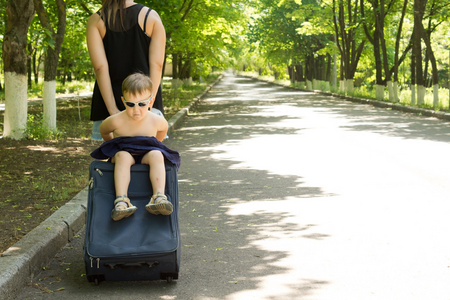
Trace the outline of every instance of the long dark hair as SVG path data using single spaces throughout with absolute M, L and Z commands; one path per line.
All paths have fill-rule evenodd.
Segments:
M 103 0 L 102 7 L 100 10 L 103 19 L 105 17 L 110 28 L 117 28 L 116 22 L 119 21 L 115 18 L 119 17 L 120 24 L 123 29 L 124 27 L 124 23 L 123 23 L 126 14 L 125 5 L 126 0 Z

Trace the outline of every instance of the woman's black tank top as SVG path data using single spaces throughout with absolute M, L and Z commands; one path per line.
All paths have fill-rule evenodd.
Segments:
M 123 25 L 120 20 L 119 16 L 117 16 L 114 28 L 111 28 L 106 17 L 102 15 L 102 19 L 105 23 L 106 27 L 106 33 L 103 39 L 103 42 L 109 67 L 109 71 L 114 95 L 117 106 L 120 110 L 124 110 L 125 108 L 121 100 L 122 93 L 121 86 L 124 79 L 129 75 L 136 72 L 140 72 L 149 75 L 149 48 L 151 39 L 140 27 L 138 21 L 138 16 L 141 10 L 144 6 L 140 4 L 136 4 L 127 8 L 126 7 Z M 109 115 L 96 80 L 94 88 L 91 107 L 91 121 L 105 120 Z M 160 104 L 155 102 L 154 107 L 162 111 L 162 103 L 161 92 L 159 88 L 158 93 Z

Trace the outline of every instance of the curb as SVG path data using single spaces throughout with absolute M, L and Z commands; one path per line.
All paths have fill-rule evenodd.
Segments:
M 89 189 L 85 188 L 77 194 L 74 198 L 64 205 L 34 229 L 27 234 L 15 244 L 6 250 L 2 255 L 0 259 L 0 293 L 7 299 L 13 299 L 16 292 L 38 274 L 51 258 L 55 256 L 60 249 L 70 241 L 79 230 L 84 226 L 86 214 L 86 202 Z
M 73 198 L 7 250 L 0 256 L 0 295 L 2 295 L 2 299 L 14 299 L 17 292 L 25 285 L 30 282 L 67 243 L 71 241 L 74 237 L 83 227 L 86 221 L 86 212 L 88 193 L 88 186 L 82 190 Z M 212 88 L 217 83 L 224 77 L 220 75 L 217 80 L 208 86 L 203 93 L 193 99 L 189 105 L 181 110 L 168 121 L 169 125 L 168 134 L 174 131 L 188 114 Z

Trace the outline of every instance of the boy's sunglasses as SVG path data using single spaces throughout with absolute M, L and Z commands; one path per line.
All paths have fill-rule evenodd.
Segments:
M 140 101 L 139 102 L 135 102 L 125 101 L 124 99 L 124 104 L 129 107 L 132 108 L 137 104 L 140 107 L 144 107 L 149 104 L 150 101 L 152 97 L 152 94 L 149 99 Z

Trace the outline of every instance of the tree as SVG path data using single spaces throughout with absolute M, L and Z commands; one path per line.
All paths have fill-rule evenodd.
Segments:
M 398 79 L 399 67 L 401 63 L 399 59 L 400 43 L 402 35 L 403 26 L 408 0 L 403 0 L 401 15 L 399 21 L 396 36 L 394 54 L 394 64 L 393 69 L 392 71 L 394 75 L 393 84 L 393 90 L 394 94 L 392 100 L 396 102 L 399 101 L 398 92 Z M 409 51 L 412 46 L 412 40 L 410 37 L 410 41 L 408 45 L 407 49 L 404 50 L 404 54 L 403 57 L 405 57 L 406 53 L 409 52 Z
M 433 96 L 433 107 L 437 107 L 439 103 L 439 76 L 438 71 L 437 60 L 431 42 L 431 36 L 438 26 L 445 21 L 447 17 L 443 17 L 450 7 L 450 3 L 443 1 L 439 1 L 433 0 L 429 2 L 429 8 L 427 9 L 428 19 L 428 26 L 426 30 L 423 26 L 423 22 L 421 25 L 421 34 L 426 46 L 426 57 L 425 55 L 426 63 L 424 73 L 426 77 L 427 71 L 427 64 L 430 60 L 432 67 L 432 74 Z
M 43 100 L 44 114 L 43 112 L 44 123 L 48 129 L 56 131 L 56 77 L 59 55 L 65 34 L 66 20 L 66 4 L 64 0 L 56 0 L 57 21 L 56 30 L 53 27 L 49 14 L 44 7 L 42 0 L 34 0 L 34 2 L 39 19 L 42 26 L 49 34 L 49 40 L 44 63 L 44 77 Z M 53 12 L 53 10 L 49 10 L 49 12 Z
M 298 24 L 297 32 L 300 36 L 297 40 L 302 47 L 302 54 L 305 58 L 307 63 L 305 69 L 312 69 L 313 74 L 307 74 L 308 80 L 312 78 L 325 82 L 325 85 L 329 85 L 329 81 L 331 81 L 334 89 L 336 89 L 337 73 L 337 61 L 336 57 L 337 51 L 334 25 L 331 18 L 324 18 L 325 15 L 332 16 L 332 6 L 330 1 L 304 0 L 296 0 L 296 4 L 301 4 L 295 12 L 287 15 L 292 17 Z
M 287 69 L 292 82 L 305 82 L 309 89 L 313 88 L 314 83 L 321 81 L 329 82 L 331 64 L 330 63 L 330 57 L 325 49 L 329 43 L 331 35 L 321 25 L 321 29 L 313 29 L 312 23 L 315 25 L 317 20 L 313 12 L 323 12 L 323 8 L 319 6 L 315 0 L 305 1 L 296 1 L 262 0 L 258 9 L 258 13 L 253 24 L 250 27 L 249 40 L 252 45 L 257 45 L 260 53 L 273 70 L 277 79 Z
M 87 5 L 86 1 L 79 3 L 72 1 L 67 1 L 67 19 L 65 35 L 60 54 L 60 59 L 58 65 L 58 76 L 62 85 L 73 80 L 91 80 L 94 76 L 89 56 L 86 50 L 86 21 L 92 13 Z M 82 8 L 80 8 L 79 4 L 83 4 Z
M 163 2 L 146 1 L 148 6 L 156 10 L 160 15 L 165 27 L 167 39 L 166 52 L 167 57 L 172 58 L 173 74 L 173 78 L 186 79 L 193 76 L 197 77 L 206 73 L 214 66 L 223 66 L 223 62 L 232 49 L 238 37 L 235 30 L 241 26 L 243 8 L 245 1 L 217 0 L 204 1 L 198 0 L 174 0 L 169 3 Z
M 46 36 L 43 29 L 39 23 L 39 19 L 35 18 L 34 17 L 28 29 L 28 85 L 31 89 L 34 78 L 34 84 L 37 85 L 38 83 L 40 71 L 40 67 L 43 61 L 44 52 L 43 45 L 43 41 Z
M 27 54 L 26 50 L 27 44 L 27 34 L 28 28 L 34 15 L 34 5 L 32 0 L 9 0 L 6 5 L 7 19 L 7 24 L 3 42 L 3 57 L 5 76 L 5 106 L 4 125 L 3 136 L 15 139 L 19 139 L 23 138 L 23 131 L 26 127 L 27 119 L 27 68 L 26 64 L 27 60 Z
M 358 64 L 365 45 L 365 41 L 362 37 L 361 26 L 361 17 L 359 14 L 359 0 L 345 0 L 346 4 L 343 0 L 333 0 L 333 21 L 335 29 L 336 41 L 337 46 L 341 55 L 342 66 L 341 67 L 341 81 L 346 93 L 352 94 L 354 85 L 353 81 Z
M 414 27 L 413 31 L 412 64 L 415 68 L 410 71 L 415 74 L 414 75 L 416 87 L 412 85 L 412 89 L 417 88 L 417 104 L 419 105 L 423 104 L 425 95 L 425 83 L 423 71 L 422 48 L 421 41 L 422 43 L 422 25 L 425 8 L 427 0 L 414 0 Z M 411 102 L 414 103 L 413 99 Z
M 397 74 L 399 65 L 405 56 L 399 59 L 400 42 L 402 35 L 403 22 L 405 17 L 408 0 L 404 0 L 400 17 L 398 19 L 398 27 L 395 29 L 395 25 L 387 26 L 387 17 L 392 25 L 393 15 L 396 15 L 395 7 L 398 1 L 392 0 L 385 2 L 385 0 L 372 0 L 368 1 L 371 6 L 372 17 L 366 16 L 365 12 L 364 1 L 361 0 L 361 14 L 364 20 L 364 30 L 368 39 L 373 46 L 373 51 L 376 73 L 376 98 L 380 100 L 384 99 L 384 93 L 385 87 L 387 84 L 390 101 L 398 101 L 397 84 L 393 85 L 392 78 L 393 71 L 397 75 L 394 80 L 397 82 L 398 78 Z M 395 36 L 395 45 L 393 66 L 391 67 L 392 62 L 389 56 L 388 49 L 388 45 L 389 41 L 385 33 L 386 29 L 390 31 L 390 34 Z M 410 45 L 407 46 L 406 51 L 410 50 Z M 411 44 L 411 39 L 409 43 Z

